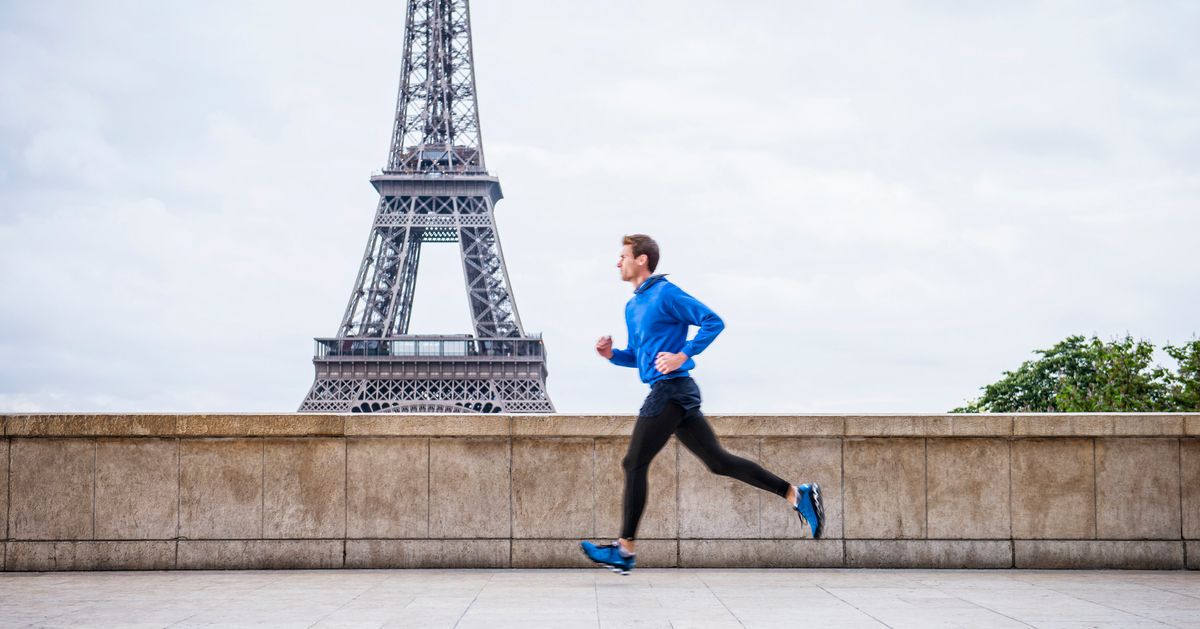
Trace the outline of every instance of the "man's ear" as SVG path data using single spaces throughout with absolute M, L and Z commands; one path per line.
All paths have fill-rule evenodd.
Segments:
M 640 266 L 644 266 L 648 265 L 648 254 L 643 254 L 636 257 L 635 262 Z

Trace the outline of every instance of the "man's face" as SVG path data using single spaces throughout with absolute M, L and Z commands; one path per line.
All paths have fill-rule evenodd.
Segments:
M 637 258 L 633 257 L 632 245 L 623 245 L 617 267 L 619 269 L 622 281 L 630 281 L 637 277 L 639 272 L 643 270 L 647 263 L 647 257 L 644 255 Z

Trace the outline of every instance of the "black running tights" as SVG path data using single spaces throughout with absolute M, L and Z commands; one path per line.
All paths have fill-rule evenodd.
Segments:
M 623 505 L 623 519 L 621 538 L 635 540 L 636 530 L 644 509 L 646 499 L 648 467 L 673 433 L 685 447 L 702 460 L 713 473 L 731 477 L 785 498 L 790 484 L 750 460 L 730 454 L 721 447 L 710 425 L 698 409 L 686 414 L 681 406 L 669 401 L 657 416 L 641 416 L 637 419 L 629 448 L 623 462 L 626 478 Z

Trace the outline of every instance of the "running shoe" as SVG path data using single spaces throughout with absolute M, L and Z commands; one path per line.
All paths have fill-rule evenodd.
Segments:
M 803 522 L 807 523 L 814 539 L 822 538 L 825 519 L 823 503 L 819 484 L 814 482 L 810 484 L 802 484 L 797 487 L 798 504 L 794 507 Z
M 580 546 L 585 555 L 592 561 L 622 575 L 628 575 L 635 566 L 636 555 L 623 556 L 620 550 L 618 543 L 614 541 L 611 545 L 603 546 L 598 546 L 588 541 L 581 541 Z

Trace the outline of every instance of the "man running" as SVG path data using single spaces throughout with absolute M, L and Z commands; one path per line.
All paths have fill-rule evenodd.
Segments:
M 705 349 L 725 327 L 723 321 L 712 310 L 665 279 L 665 274 L 653 275 L 659 260 L 658 244 L 646 234 L 625 235 L 618 267 L 622 279 L 634 286 L 634 295 L 626 304 L 625 312 L 628 334 L 628 349 L 613 349 L 611 336 L 600 337 L 595 346 L 597 353 L 615 365 L 638 368 L 641 379 L 652 387 L 639 412 L 623 464 L 625 476 L 621 538 L 611 544 L 599 546 L 584 540 L 580 545 L 589 559 L 624 575 L 634 568 L 636 530 L 645 506 L 648 469 L 653 459 L 673 434 L 714 473 L 728 476 L 785 498 L 811 530 L 814 539 L 822 537 L 824 518 L 822 499 L 818 483 L 792 485 L 753 462 L 725 451 L 702 413 L 700 391 L 688 372 L 695 367 L 693 358 Z M 688 325 L 700 327 L 693 340 L 687 340 Z

